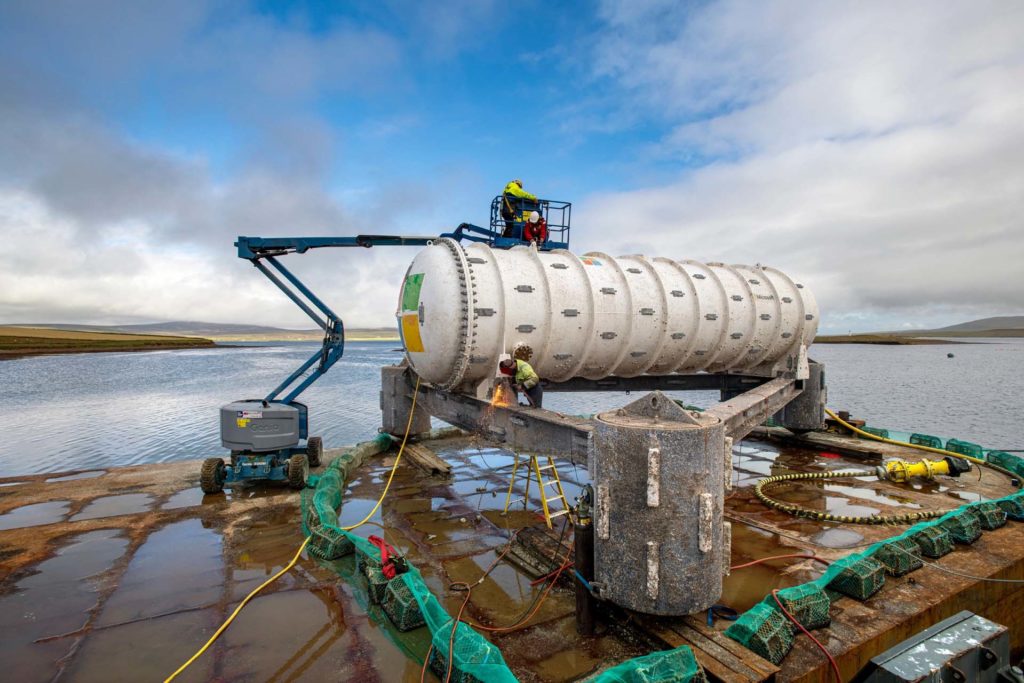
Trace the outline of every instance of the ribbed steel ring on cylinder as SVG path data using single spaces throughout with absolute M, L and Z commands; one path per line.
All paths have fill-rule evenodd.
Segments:
M 812 342 L 817 329 L 817 305 L 809 288 L 773 268 L 629 256 L 615 258 L 599 252 L 578 256 L 564 250 L 540 252 L 530 246 L 496 250 L 478 242 L 464 247 L 447 238 L 421 250 L 410 266 L 399 304 L 404 346 L 411 366 L 427 381 L 445 388 L 471 387 L 493 376 L 499 356 L 522 344 L 534 350 L 530 362 L 541 377 L 556 382 L 579 376 L 597 380 L 609 376 L 710 372 L 750 372 L 768 376 L 797 369 L 802 350 Z

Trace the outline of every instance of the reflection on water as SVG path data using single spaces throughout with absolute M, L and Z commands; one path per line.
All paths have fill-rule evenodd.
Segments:
M 70 521 L 77 521 L 138 513 L 146 510 L 152 501 L 151 496 L 147 494 L 137 493 L 102 497 L 95 499 L 83 510 L 74 516 Z
M 54 523 L 62 520 L 69 509 L 69 502 L 65 500 L 25 505 L 14 509 L 0 516 L 0 530 L 14 529 Z
M 51 681 L 57 672 L 57 660 L 69 654 L 74 644 L 73 639 L 50 639 L 83 628 L 98 599 L 98 583 L 86 580 L 108 570 L 123 553 L 129 542 L 115 530 L 100 530 L 77 535 L 51 558 L 38 564 L 31 575 L 19 581 L 12 591 L 0 598 L 0 659 L 4 666 L 4 681 Z
M 223 453 L 218 440 L 219 406 L 238 398 L 263 397 L 317 348 L 315 343 L 280 343 L 275 345 L 140 353 L 107 353 L 36 357 L 0 362 L 0 434 L 0 476 L 97 468 L 198 458 Z M 1020 448 L 1024 439 L 1017 424 L 1013 396 L 1024 394 L 1024 375 L 1017 371 L 1024 362 L 1024 343 L 1008 340 L 1004 343 L 958 346 L 955 359 L 947 359 L 945 346 L 884 347 L 847 345 L 814 346 L 812 355 L 826 364 L 832 406 L 845 408 L 875 424 L 961 438 L 991 447 Z M 344 358 L 302 396 L 310 408 L 310 433 L 322 435 L 329 446 L 339 446 L 373 438 L 380 423 L 379 402 L 380 366 L 400 361 L 394 342 L 361 342 L 347 344 Z M 591 413 L 624 404 L 634 397 L 618 393 L 548 393 L 545 407 L 570 414 Z M 672 393 L 703 407 L 717 401 L 717 392 Z M 996 391 L 987 379 L 999 378 Z
M 833 406 L 849 410 L 872 425 L 963 439 L 996 449 L 1024 449 L 1024 436 L 1018 423 L 1019 410 L 1013 398 L 1024 394 L 1024 376 L 1018 370 L 1024 366 L 1024 339 L 972 339 L 976 343 L 957 345 L 954 360 L 945 357 L 952 347 L 941 345 L 897 346 L 855 345 L 820 345 L 812 347 L 811 356 L 826 365 L 829 403 Z

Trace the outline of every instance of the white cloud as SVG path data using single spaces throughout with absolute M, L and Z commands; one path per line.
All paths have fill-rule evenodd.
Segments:
M 314 325 L 286 297 L 246 262 L 236 257 L 228 239 L 215 248 L 201 248 L 191 241 L 161 242 L 157 231 L 138 223 L 109 227 L 85 242 L 76 236 L 80 229 L 75 220 L 46 206 L 38 197 L 26 192 L 0 191 L 0 234 L 4 235 L 5 249 L 0 252 L 0 317 L 6 322 L 123 322 L 165 320 L 204 320 L 310 328 Z M 394 250 L 386 254 L 382 250 L 342 249 L 285 258 L 283 262 L 313 288 L 352 327 L 392 324 L 398 285 L 413 251 Z
M 724 155 L 723 161 L 681 172 L 676 180 L 656 187 L 588 198 L 578 216 L 589 232 L 579 235 L 592 247 L 617 241 L 628 251 L 741 262 L 765 262 L 802 275 L 819 295 L 825 327 L 844 328 L 851 320 L 869 328 L 925 317 L 948 321 L 1023 310 L 1024 293 L 1009 280 L 1024 261 L 1024 108 L 1024 42 L 1024 6 L 1019 3 L 782 3 L 728 2 L 706 5 L 690 15 L 657 3 L 606 6 L 607 35 L 600 39 L 595 73 L 626 94 L 632 108 L 652 107 L 673 126 L 657 146 L 644 153 L 664 159 L 686 159 L 694 155 Z

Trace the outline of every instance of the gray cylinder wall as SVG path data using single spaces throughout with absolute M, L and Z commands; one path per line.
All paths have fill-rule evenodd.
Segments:
M 825 372 L 823 364 L 812 361 L 809 364 L 809 377 L 803 381 L 803 391 L 779 412 L 776 419 L 782 426 L 794 431 L 801 432 L 821 429 L 825 421 L 825 408 L 827 400 L 827 390 L 825 380 Z
M 729 560 L 728 542 L 723 531 L 725 433 L 723 424 L 713 417 L 694 416 L 698 424 L 663 423 L 656 420 L 645 420 L 612 411 L 599 415 L 596 422 L 594 471 L 595 493 L 595 576 L 603 598 L 636 611 L 662 615 L 684 615 L 705 609 L 716 603 L 721 596 L 723 576 Z

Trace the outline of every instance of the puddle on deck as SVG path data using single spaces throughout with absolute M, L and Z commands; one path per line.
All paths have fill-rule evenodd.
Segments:
M 32 567 L 32 574 L 14 583 L 11 591 L 0 598 L 0 663 L 3 667 L 5 680 L 25 682 L 53 680 L 58 672 L 57 661 L 69 654 L 76 642 L 73 637 L 59 637 L 83 629 L 99 598 L 99 587 L 94 578 L 110 569 L 129 544 L 117 530 L 98 530 L 68 537 L 66 544 L 54 556 Z
M 189 519 L 174 523 L 152 533 L 134 555 L 117 588 L 106 603 L 97 621 L 97 626 L 104 627 L 202 607 L 215 604 L 220 597 L 225 578 L 221 553 L 221 535 L 205 527 L 199 519 Z
M 168 498 L 161 506 L 160 510 L 171 510 L 195 506 L 203 504 L 205 495 L 199 487 L 179 491 Z M 211 503 L 215 501 L 217 497 L 211 496 L 210 501 Z
M 797 558 L 789 558 L 771 561 L 732 571 L 723 581 L 723 594 L 718 602 L 741 613 L 763 599 L 771 590 L 795 585 L 818 577 L 825 566 L 809 560 Z M 776 534 L 743 524 L 734 522 L 732 526 L 732 565 L 737 566 L 762 558 L 799 553 L 811 554 L 790 544 Z M 727 627 L 728 621 L 720 626 Z
M 51 524 L 63 520 L 69 510 L 70 501 L 62 500 L 31 504 L 12 509 L 7 513 L 0 516 L 0 530 L 7 530 Z
M 828 548 L 843 549 L 854 548 L 864 544 L 864 536 L 850 529 L 840 528 L 827 528 L 809 538 L 812 542 Z
M 72 517 L 70 521 L 78 521 L 138 513 L 148 510 L 153 499 L 149 494 L 139 493 L 129 493 L 120 495 L 99 497 L 93 500 L 80 512 Z

